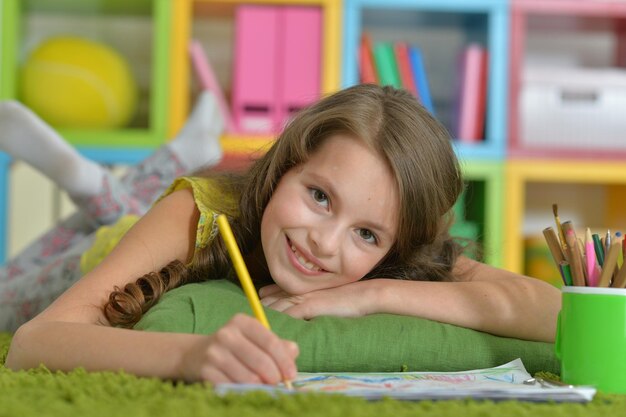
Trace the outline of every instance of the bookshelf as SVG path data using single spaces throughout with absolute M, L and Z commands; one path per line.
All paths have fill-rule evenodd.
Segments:
M 539 0 L 139 0 L 131 2 L 121 0 L 49 1 L 41 0 L 0 0 L 0 99 L 17 97 L 19 63 L 38 38 L 55 34 L 54 23 L 63 22 L 62 29 L 79 36 L 95 29 L 98 39 L 110 41 L 122 51 L 141 50 L 140 54 L 129 59 L 134 71 L 141 75 L 141 115 L 127 128 L 110 131 L 65 129 L 60 132 L 86 156 L 103 163 L 119 165 L 135 163 L 179 131 L 199 90 L 186 49 L 191 39 L 199 39 L 214 66 L 219 83 L 230 101 L 236 10 L 239 5 L 302 6 L 319 8 L 322 15 L 320 79 L 320 94 L 327 94 L 358 82 L 357 59 L 361 33 L 368 32 L 374 41 L 408 41 L 422 47 L 436 114 L 452 132 L 458 52 L 473 41 L 485 46 L 489 52 L 485 136 L 475 143 L 453 142 L 468 182 L 462 209 L 466 221 L 476 224 L 487 262 L 523 273 L 525 238 L 552 224 L 551 203 L 559 203 L 562 218 L 599 229 L 616 229 L 626 224 L 618 208 L 626 203 L 626 174 L 619 161 L 626 156 L 626 148 L 570 150 L 561 146 L 533 148 L 519 135 L 521 123 L 519 102 L 523 86 L 523 68 L 539 52 L 565 38 L 578 36 L 602 40 L 599 50 L 582 41 L 583 57 L 593 56 L 596 67 L 626 67 L 626 5 L 615 1 Z M 275 135 L 228 132 L 222 138 L 226 169 L 244 168 L 256 152 L 261 152 L 274 141 Z M 10 193 L 11 161 L 5 154 L 0 159 L 0 261 L 7 251 L 7 199 Z M 138 29 L 137 37 L 126 36 L 123 43 L 115 29 L 120 22 L 132 22 Z
M 359 16 L 362 11 L 368 15 L 367 23 L 376 26 L 376 12 L 390 11 L 392 20 L 405 9 L 436 23 L 426 25 L 426 29 L 458 31 L 463 42 L 476 40 L 490 47 L 489 106 L 485 140 L 475 145 L 455 144 L 462 160 L 468 183 L 463 210 L 468 220 L 477 225 L 479 237 L 484 245 L 486 260 L 496 265 L 502 264 L 499 233 L 502 214 L 500 194 L 502 186 L 502 165 L 504 120 L 500 103 L 504 102 L 505 56 L 507 14 L 505 5 L 498 1 L 445 1 L 439 2 L 383 1 L 291 0 L 186 0 L 143 0 L 130 4 L 119 0 L 87 1 L 78 5 L 68 0 L 51 3 L 40 0 L 0 0 L 3 14 L 2 46 L 2 68 L 9 70 L 1 72 L 0 98 L 16 98 L 18 58 L 32 34 L 24 29 L 33 25 L 30 20 L 63 17 L 67 20 L 109 19 L 129 16 L 141 20 L 143 26 L 148 26 L 152 40 L 150 71 L 151 79 L 146 88 L 152 101 L 143 105 L 151 108 L 139 129 L 125 129 L 109 132 L 83 132 L 67 130 L 61 132 L 86 155 L 98 161 L 113 164 L 129 164 L 141 159 L 154 147 L 175 134 L 182 125 L 199 88 L 192 71 L 187 49 L 190 39 L 199 39 L 216 68 L 221 87 L 228 94 L 230 89 L 235 8 L 241 4 L 320 7 L 323 23 L 322 31 L 321 94 L 326 94 L 353 83 L 348 75 L 356 71 L 353 60 L 354 45 L 347 41 L 356 35 L 351 16 Z M 225 154 L 225 167 L 236 169 L 245 166 L 256 152 L 261 152 L 273 142 L 274 136 L 227 132 L 222 138 Z M 3 196 L 8 194 L 9 158 L 0 159 L 0 185 Z M 450 111 L 450 91 L 444 93 L 442 111 Z M 405 23 L 405 29 L 413 30 L 412 23 Z M 3 211 L 6 220 L 6 204 L 0 204 Z M 451 54 L 446 54 L 448 62 L 454 58 Z

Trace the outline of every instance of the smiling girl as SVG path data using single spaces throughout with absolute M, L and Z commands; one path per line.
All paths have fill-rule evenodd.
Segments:
M 418 316 L 506 336 L 538 340 L 552 340 L 560 301 L 559 292 L 545 283 L 487 266 L 461 256 L 461 247 L 448 235 L 451 209 L 463 187 L 459 165 L 445 129 L 406 92 L 388 87 L 361 85 L 335 93 L 298 114 L 267 153 L 242 177 L 209 175 L 205 178 L 179 178 L 153 208 L 132 227 L 107 257 L 38 316 L 16 332 L 6 363 L 13 369 L 31 368 L 43 363 L 51 369 L 67 370 L 80 366 L 89 370 L 120 369 L 137 374 L 192 381 L 277 383 L 283 378 L 295 378 L 298 347 L 292 342 L 281 339 L 248 316 L 237 315 L 214 335 L 142 332 L 130 329 L 164 292 L 189 282 L 228 277 L 235 280 L 223 242 L 216 238 L 215 216 L 220 212 L 229 216 L 244 257 L 265 305 L 296 317 L 309 318 L 321 315 L 356 316 L 378 312 Z

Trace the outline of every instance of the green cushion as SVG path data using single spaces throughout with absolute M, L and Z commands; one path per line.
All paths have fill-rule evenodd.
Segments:
M 299 345 L 301 352 L 297 362 L 299 372 L 381 372 L 400 371 L 403 367 L 410 371 L 453 371 L 483 368 L 497 366 L 519 357 L 531 374 L 537 371 L 559 372 L 559 364 L 555 356 L 552 344 L 499 337 L 469 329 L 413 317 L 384 314 L 377 314 L 356 318 L 345 318 L 325 316 L 306 321 L 297 319 L 270 309 L 265 309 L 273 331 L 283 338 L 296 341 Z M 248 302 L 240 288 L 231 282 L 220 280 L 182 286 L 165 294 L 159 303 L 149 310 L 135 327 L 140 330 L 204 334 L 212 334 L 238 312 L 252 313 Z

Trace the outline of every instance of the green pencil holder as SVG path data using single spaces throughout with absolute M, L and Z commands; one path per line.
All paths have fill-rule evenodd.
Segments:
M 558 318 L 555 348 L 557 358 L 561 361 L 561 378 L 565 383 L 577 385 L 591 385 L 604 392 L 611 393 L 626 393 L 626 289 L 583 287 L 570 287 L 562 287 L 562 307 Z

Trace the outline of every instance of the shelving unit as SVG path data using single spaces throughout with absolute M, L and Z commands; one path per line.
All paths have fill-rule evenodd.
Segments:
M 538 46 L 537 36 L 544 32 L 573 36 L 578 33 L 612 38 L 605 46 L 601 66 L 626 68 L 626 3 L 612 1 L 544 0 L 153 0 L 88 0 L 82 1 L 0 0 L 0 99 L 17 98 L 19 63 L 37 40 L 59 32 L 51 22 L 68 21 L 62 30 L 77 35 L 95 33 L 99 39 L 110 41 L 119 51 L 141 50 L 140 56 L 127 56 L 142 85 L 142 113 L 129 128 L 107 131 L 64 130 L 60 133 L 91 159 L 108 164 L 133 164 L 179 132 L 200 89 L 190 66 L 188 46 L 191 39 L 199 39 L 216 69 L 220 84 L 229 98 L 233 61 L 235 9 L 240 4 L 319 7 L 322 13 L 321 95 L 328 94 L 358 82 L 357 55 L 361 33 L 367 31 L 374 41 L 407 41 L 422 48 L 437 115 L 452 132 L 457 59 L 462 48 L 473 42 L 483 44 L 489 51 L 485 137 L 477 143 L 453 142 L 462 164 L 467 184 L 463 210 L 465 220 L 476 223 L 486 262 L 523 273 L 525 238 L 552 224 L 551 203 L 559 203 L 562 220 L 571 219 L 580 227 L 591 226 L 600 231 L 607 228 L 616 229 L 626 225 L 626 217 L 619 208 L 626 204 L 626 169 L 619 163 L 626 155 L 626 148 L 599 152 L 528 146 L 520 136 L 520 96 L 524 67 Z M 228 132 L 221 138 L 225 153 L 224 169 L 238 169 L 247 165 L 254 154 L 261 152 L 276 139 L 272 134 L 259 135 Z M 10 159 L 0 153 L 0 236 L 7 237 L 7 196 L 9 192 Z M 111 22 L 134 21 L 144 32 L 140 39 L 111 33 Z M 0 239 L 0 261 L 6 251 L 6 239 Z

